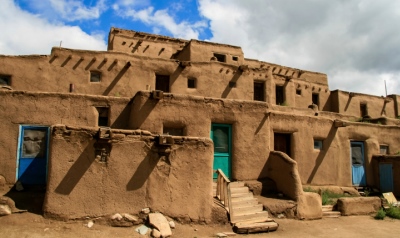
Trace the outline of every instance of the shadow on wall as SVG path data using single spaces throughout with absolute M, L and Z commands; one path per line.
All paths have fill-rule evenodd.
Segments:
M 143 97 L 142 98 L 147 101 L 142 104 L 140 98 L 141 97 L 143 93 L 139 92 L 135 95 L 135 96 L 133 100 L 134 104 L 139 103 L 136 105 L 141 105 L 139 109 L 134 107 L 136 109 L 133 116 L 130 120 L 134 120 L 136 122 L 135 124 L 135 128 L 131 128 L 134 129 L 138 129 L 142 127 L 142 125 L 152 111 L 157 105 L 159 101 L 158 100 L 154 100 L 147 96 Z
M 331 128 L 327 137 L 324 141 L 324 147 L 320 152 L 317 157 L 315 161 L 315 165 L 307 181 L 307 184 L 310 184 L 315 176 L 327 153 L 328 149 L 331 145 L 336 135 L 338 128 L 334 126 L 334 123 L 333 123 Z
M 132 100 L 131 100 L 118 115 L 118 116 L 113 123 L 112 122 L 111 128 L 120 129 L 124 129 L 128 128 L 129 124 L 130 115 L 132 103 Z
M 104 92 L 103 95 L 104 96 L 108 96 L 109 94 L 115 86 L 120 80 L 122 77 L 127 71 L 130 67 L 130 62 L 128 62 L 124 67 L 116 76 Z
M 148 179 L 150 175 L 153 171 L 157 164 L 160 158 L 157 152 L 155 152 L 156 148 L 155 149 L 154 143 L 153 145 L 137 168 L 135 172 L 130 180 L 126 186 L 126 190 L 129 191 L 140 189 Z
M 229 94 L 233 87 L 230 84 L 232 83 L 236 85 L 236 84 L 242 73 L 242 71 L 238 70 L 236 70 L 236 71 L 232 78 L 226 86 L 223 92 L 222 93 L 221 98 L 227 98 L 228 94 Z
M 69 195 L 89 168 L 95 159 L 95 155 L 94 142 L 93 140 L 92 142 L 88 144 L 82 152 L 79 157 L 71 167 L 65 176 L 55 190 L 55 192 L 61 194 L 65 195 Z
M 182 67 L 178 65 L 178 66 L 175 71 L 171 74 L 170 79 L 171 80 L 170 83 L 170 88 L 172 88 L 172 86 L 175 82 L 184 69 L 183 67 L 182 69 Z

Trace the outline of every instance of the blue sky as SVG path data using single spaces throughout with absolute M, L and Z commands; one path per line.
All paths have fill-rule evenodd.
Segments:
M 158 0 L 0 0 L 0 27 L 3 31 L 0 35 L 0 54 L 13 55 L 36 54 L 49 54 L 52 47 L 58 46 L 62 40 L 62 46 L 68 48 L 94 50 L 106 50 L 107 37 L 111 26 L 187 39 L 198 39 L 241 46 L 246 58 L 252 58 L 296 68 L 327 73 L 331 90 L 339 89 L 377 95 L 385 95 L 384 80 L 388 87 L 388 94 L 400 94 L 400 27 L 400 1 L 386 0 L 339 0 L 335 1 L 301 0 L 184 0 L 178 1 Z

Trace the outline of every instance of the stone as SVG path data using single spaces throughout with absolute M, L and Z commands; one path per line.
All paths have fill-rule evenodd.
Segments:
M 160 230 L 159 232 L 157 229 L 153 229 L 151 234 L 152 236 L 152 237 L 156 238 L 160 238 L 161 236 Z
M 169 224 L 170 228 L 174 229 L 176 226 L 174 222 L 175 221 L 169 221 Z
M 152 226 L 160 231 L 162 237 L 167 237 L 172 235 L 172 232 L 169 224 L 166 218 L 160 213 L 150 213 L 149 216 L 149 222 Z
M 148 208 L 144 208 L 140 211 L 145 214 L 149 214 L 150 213 L 150 209 Z
M 7 205 L 6 205 L 2 204 L 4 205 L 0 205 L 0 216 L 10 215 L 12 213 L 10 207 Z
M 236 236 L 236 233 L 232 232 L 223 232 L 225 235 L 230 236 Z
M 147 226 L 143 225 L 140 226 L 135 229 L 135 231 L 142 235 L 145 235 L 148 231 L 149 228 Z
M 297 208 L 297 217 L 300 219 L 305 219 L 310 220 L 317 219 L 321 219 L 323 214 L 322 213 L 322 202 L 321 197 L 319 194 L 311 192 L 305 192 L 299 197 Z
M 223 237 L 227 237 L 227 235 L 223 233 L 218 233 L 217 232 L 216 237 L 220 238 Z
M 93 221 L 89 221 L 87 225 L 88 229 L 89 228 L 93 227 L 94 223 Z
M 118 213 L 117 213 L 111 216 L 112 221 L 113 220 L 116 220 L 121 221 L 119 220 L 123 219 L 122 215 Z
M 134 223 L 139 221 L 139 218 L 136 216 L 130 214 L 124 213 L 123 216 L 125 219 L 129 221 Z

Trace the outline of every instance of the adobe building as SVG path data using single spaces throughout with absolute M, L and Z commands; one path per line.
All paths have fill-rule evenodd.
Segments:
M 0 124 L 0 179 L 9 188 L 19 181 L 23 186 L 38 185 L 47 187 L 43 209 L 46 216 L 72 219 L 90 216 L 102 216 L 121 211 L 139 212 L 145 206 L 173 217 L 209 222 L 212 217 L 212 184 L 215 170 L 219 168 L 233 181 L 273 180 L 278 190 L 296 202 L 306 198 L 302 187 L 312 185 L 350 187 L 368 187 L 392 192 L 400 197 L 400 95 L 381 97 L 337 90 L 330 91 L 326 74 L 296 69 L 244 57 L 241 47 L 196 40 L 185 40 L 127 30 L 112 28 L 109 35 L 107 51 L 88 51 L 54 47 L 50 55 L 0 56 L 1 111 Z

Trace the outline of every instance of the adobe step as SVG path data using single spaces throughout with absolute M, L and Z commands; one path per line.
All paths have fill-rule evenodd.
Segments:
M 243 215 L 252 214 L 257 213 L 263 211 L 263 206 L 262 204 L 259 204 L 255 205 L 246 207 L 238 208 L 233 208 L 233 212 L 234 216 Z
M 233 210 L 236 211 L 244 210 L 248 208 L 251 208 L 256 206 L 262 208 L 263 210 L 263 204 L 258 203 L 256 204 L 249 204 L 245 203 L 247 204 L 236 204 L 232 206 Z
M 231 187 L 231 194 L 242 193 L 247 193 L 249 192 L 249 188 L 247 187 Z
M 323 217 L 326 218 L 337 218 L 341 216 L 341 212 L 339 211 L 325 211 L 327 212 L 323 212 Z
M 233 228 L 234 232 L 240 234 L 246 234 L 260 232 L 265 232 L 274 231 L 278 229 L 279 225 L 275 222 L 273 220 L 271 221 L 255 223 L 245 223 L 235 224 L 235 226 Z
M 266 211 L 260 211 L 262 212 L 252 213 L 253 214 L 237 215 L 231 216 L 231 223 L 235 223 L 247 221 L 258 222 L 264 222 L 268 220 L 269 218 L 268 212 Z
M 258 200 L 255 198 L 251 198 L 253 199 L 238 201 L 232 201 L 232 206 L 236 208 L 246 206 L 254 205 L 258 204 Z
M 251 200 L 254 199 L 253 194 L 251 193 L 247 193 L 249 194 L 242 194 L 242 195 L 238 197 L 233 197 L 231 194 L 231 199 L 232 203 L 236 202 L 241 201 Z
M 231 192 L 231 198 L 235 198 L 246 197 L 254 197 L 253 194 L 254 193 L 248 192 L 244 193 L 234 193 L 232 194 Z
M 245 186 L 244 182 L 231 182 L 230 185 L 231 188 L 237 187 L 241 187 Z
M 323 212 L 328 211 L 333 211 L 333 205 L 322 205 L 322 210 Z

